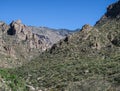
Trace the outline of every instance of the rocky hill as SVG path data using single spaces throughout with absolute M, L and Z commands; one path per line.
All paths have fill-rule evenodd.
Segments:
M 51 47 L 53 44 L 66 37 L 66 35 L 71 34 L 72 32 L 64 30 L 58 30 L 42 27 L 35 27 L 27 26 L 23 24 L 22 24 L 21 20 L 17 20 L 10 23 L 10 25 L 5 24 L 7 23 L 1 22 L 0 23 L 0 64 L 1 62 L 0 67 L 5 67 L 9 68 L 10 67 L 14 67 L 22 65 L 25 62 L 30 60 L 34 57 L 36 57 L 40 53 Z M 65 33 L 63 34 L 61 34 L 61 31 L 65 31 Z
M 120 78 L 119 80 L 120 73 L 120 68 L 119 70 L 120 64 L 119 65 L 120 59 L 120 20 L 119 16 L 120 12 L 119 9 L 120 5 L 120 1 L 116 2 L 116 3 L 109 6 L 106 13 L 105 14 L 93 27 L 87 24 L 83 26 L 81 30 L 69 36 L 68 36 L 52 46 L 52 48 L 42 53 L 41 55 L 30 62 L 17 69 L 12 71 L 13 72 L 26 80 L 26 83 L 34 88 L 34 91 L 39 89 L 43 91 L 45 90 L 48 91 L 119 91 L 120 87 Z

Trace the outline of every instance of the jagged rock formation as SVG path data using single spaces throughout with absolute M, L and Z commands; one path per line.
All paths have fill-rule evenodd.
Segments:
M 0 22 L 0 57 L 1 55 L 0 62 L 1 62 L 0 67 L 15 67 L 19 65 L 22 65 L 25 61 L 30 60 L 34 57 L 38 55 L 45 50 L 50 48 L 53 44 L 57 42 L 61 39 L 65 37 L 67 35 L 63 35 L 58 32 L 61 32 L 53 29 L 51 29 L 42 27 L 38 28 L 24 25 L 25 24 L 22 24 L 21 20 L 17 20 L 10 23 L 10 25 L 5 24 L 4 22 Z M 65 34 L 69 34 L 69 30 L 68 32 L 66 31 L 67 33 Z
M 37 33 L 33 33 L 30 28 L 21 23 L 21 21 L 19 20 L 16 21 L 15 22 L 13 21 L 10 25 L 10 29 L 8 30 L 8 34 L 11 35 L 13 35 L 17 37 L 18 38 L 17 42 L 21 41 L 25 41 L 29 43 L 26 43 L 29 45 L 26 45 L 30 47 L 30 49 L 28 50 L 34 49 L 32 48 L 37 49 L 39 49 L 37 50 L 43 51 L 50 47 L 51 46 L 49 38 L 47 41 L 45 37 L 43 38 L 38 34 Z

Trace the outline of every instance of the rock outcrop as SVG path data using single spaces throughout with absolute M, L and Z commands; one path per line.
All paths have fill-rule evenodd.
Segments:
M 112 4 L 108 6 L 107 11 L 105 15 L 106 17 L 111 18 L 120 18 L 120 1 L 119 1 L 116 3 Z

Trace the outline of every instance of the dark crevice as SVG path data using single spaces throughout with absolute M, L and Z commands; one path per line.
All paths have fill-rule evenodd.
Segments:
M 16 31 L 15 31 L 13 26 L 11 26 L 11 27 L 7 32 L 8 35 L 15 35 L 16 33 Z

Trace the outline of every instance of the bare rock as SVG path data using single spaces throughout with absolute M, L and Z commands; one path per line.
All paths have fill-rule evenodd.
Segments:
M 4 48 L 4 49 L 7 53 L 9 55 L 14 58 L 16 58 L 15 53 L 15 51 L 11 46 L 7 45 L 9 46 L 5 45 Z
M 0 35 L 7 32 L 7 31 L 10 27 L 5 23 L 4 22 L 0 22 Z
M 100 50 L 101 48 L 101 46 L 99 42 L 97 42 L 92 45 L 92 49 L 95 49 Z
M 23 22 L 20 20 L 16 20 L 16 21 L 17 24 L 21 24 Z
M 26 86 L 29 88 L 29 91 L 35 91 L 36 90 L 33 86 L 29 85 Z
M 21 22 L 21 20 L 16 20 L 18 21 L 13 21 L 10 25 L 11 28 L 10 29 L 8 33 L 8 34 L 13 35 L 20 33 L 22 29 L 23 30 L 25 26 L 25 24 L 24 26 Z

